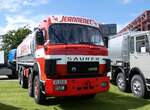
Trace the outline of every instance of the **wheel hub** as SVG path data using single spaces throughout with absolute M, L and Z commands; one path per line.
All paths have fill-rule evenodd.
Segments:
M 139 95 L 141 92 L 141 86 L 140 82 L 136 80 L 136 81 L 133 82 L 133 90 L 135 93 L 135 94 Z
M 119 88 L 123 88 L 124 86 L 124 80 L 120 77 L 118 80 L 118 84 Z

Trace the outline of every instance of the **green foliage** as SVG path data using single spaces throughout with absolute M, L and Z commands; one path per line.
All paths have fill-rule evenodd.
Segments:
M 3 34 L 3 49 L 5 49 L 7 53 L 9 53 L 7 52 L 11 49 L 17 48 L 17 47 L 27 35 L 31 33 L 31 30 L 25 27 L 21 28 L 17 29 L 19 30 L 12 30 L 8 31 L 4 36 Z

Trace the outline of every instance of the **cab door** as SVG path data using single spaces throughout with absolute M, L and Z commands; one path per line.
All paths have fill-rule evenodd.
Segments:
M 144 34 L 140 35 L 136 35 L 131 37 L 130 40 L 130 66 L 131 68 L 135 67 L 139 68 L 141 72 L 142 72 L 145 77 L 145 78 L 150 77 L 150 57 L 149 48 L 149 44 L 148 35 Z

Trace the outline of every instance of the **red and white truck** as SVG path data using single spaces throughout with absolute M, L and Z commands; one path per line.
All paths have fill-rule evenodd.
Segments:
M 107 77 L 107 73 L 110 68 L 110 61 L 108 58 L 108 51 L 104 44 L 103 37 L 99 29 L 99 25 L 96 21 L 89 19 L 81 17 L 65 16 L 51 16 L 46 19 L 40 23 L 39 27 L 31 34 L 26 37 L 21 44 L 17 47 L 17 51 L 16 66 L 19 78 L 19 82 L 23 88 L 28 87 L 28 92 L 30 96 L 34 97 L 36 103 L 40 104 L 44 102 L 45 98 L 49 96 L 83 96 L 92 97 L 101 92 L 105 92 L 109 90 L 109 77 Z

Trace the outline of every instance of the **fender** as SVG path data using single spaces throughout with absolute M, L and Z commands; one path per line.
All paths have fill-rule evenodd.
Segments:
M 32 75 L 33 81 L 36 74 L 37 76 L 38 74 L 40 81 L 40 87 L 41 91 L 45 94 L 45 85 L 44 87 L 45 83 L 46 82 L 41 79 L 41 71 L 39 63 L 38 62 L 34 64 L 33 77 Z
M 38 62 L 34 64 L 33 72 L 33 76 L 35 76 L 37 74 L 39 77 L 41 81 L 41 71 L 39 63 Z
M 115 67 L 115 72 L 112 72 L 115 74 L 111 77 L 114 77 L 114 80 L 116 80 L 118 73 L 122 72 L 125 77 L 126 77 L 126 75 L 124 69 L 121 67 L 117 67 L 116 69 Z
M 131 80 L 133 76 L 133 75 L 138 74 L 142 76 L 144 83 L 146 82 L 144 75 L 141 70 L 137 67 L 133 67 L 129 72 L 129 81 L 131 81 Z

